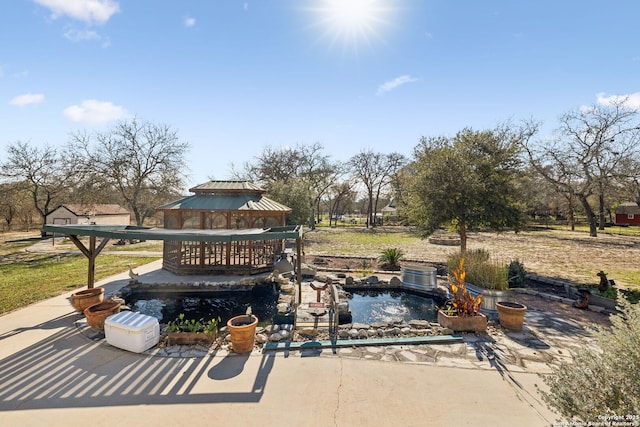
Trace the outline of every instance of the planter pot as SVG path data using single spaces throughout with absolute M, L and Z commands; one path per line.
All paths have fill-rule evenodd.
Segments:
M 440 309 L 438 312 L 438 322 L 443 328 L 447 328 L 457 332 L 481 332 L 487 330 L 487 318 L 483 313 L 476 316 L 465 316 L 449 315 Z
M 255 332 L 258 321 L 258 317 L 251 315 L 239 315 L 228 320 L 227 324 L 231 337 L 232 348 L 235 353 L 250 353 L 253 349 L 255 336 Z
M 204 345 L 209 345 L 216 339 L 216 334 L 212 333 L 196 332 L 170 332 L 167 334 L 168 340 L 168 345 L 195 345 L 199 344 Z
M 103 301 L 104 293 L 104 288 L 92 288 L 73 293 L 71 296 L 71 303 L 74 308 L 78 311 L 83 312 L 87 308 L 92 305 L 98 304 Z
M 513 331 L 521 331 L 527 307 L 523 304 L 512 302 L 500 301 L 496 303 L 500 323 L 504 328 Z
M 108 300 L 91 306 L 85 309 L 84 312 L 88 325 L 97 329 L 104 329 L 104 325 L 106 318 L 120 311 L 121 304 L 120 302 Z
M 475 297 L 479 294 L 482 294 L 481 311 L 493 319 L 498 315 L 497 302 L 500 301 L 508 300 L 512 294 L 512 291 L 508 290 L 492 290 L 483 288 L 466 282 L 465 285 L 469 294 Z

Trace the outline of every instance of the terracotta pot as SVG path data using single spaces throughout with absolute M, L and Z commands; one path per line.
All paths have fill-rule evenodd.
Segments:
M 99 303 L 103 301 L 104 293 L 104 288 L 92 288 L 84 290 L 71 294 L 71 303 L 74 308 L 78 311 L 82 312 L 88 307 Z
M 258 317 L 251 315 L 239 315 L 228 320 L 227 325 L 231 335 L 232 350 L 236 353 L 247 353 L 252 351 L 254 344 L 256 326 L 258 322 Z
M 120 311 L 121 302 L 108 300 L 97 304 L 93 305 L 85 309 L 84 312 L 88 325 L 97 329 L 104 329 L 104 325 L 106 318 Z
M 475 316 L 465 316 L 449 315 L 440 309 L 438 312 L 438 322 L 443 328 L 447 328 L 457 332 L 481 332 L 487 330 L 487 317 L 481 313 Z
M 498 311 L 498 315 L 500 323 L 504 328 L 513 331 L 521 331 L 523 326 L 524 318 L 527 308 L 525 305 L 519 303 L 499 301 L 496 305 Z

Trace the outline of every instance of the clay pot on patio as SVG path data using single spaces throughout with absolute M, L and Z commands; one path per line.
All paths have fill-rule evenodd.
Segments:
M 71 303 L 74 308 L 78 311 L 83 312 L 87 308 L 92 305 L 98 304 L 103 301 L 104 293 L 104 288 L 91 288 L 85 290 L 79 291 L 71 295 Z
M 239 315 L 241 316 L 236 316 L 228 320 L 227 326 L 231 336 L 232 349 L 236 353 L 242 354 L 252 352 L 254 344 L 256 327 L 258 323 L 258 317 L 251 315 Z
M 500 301 L 496 303 L 499 320 L 503 328 L 512 331 L 521 331 L 523 326 L 524 318 L 527 308 L 525 305 L 519 303 Z
M 84 312 L 88 325 L 97 329 L 104 329 L 104 325 L 106 318 L 114 314 L 119 313 L 122 303 L 118 301 L 108 300 L 97 304 L 93 305 L 85 309 Z

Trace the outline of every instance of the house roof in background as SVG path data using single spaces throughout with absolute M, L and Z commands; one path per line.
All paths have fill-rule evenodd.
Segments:
M 640 208 L 637 203 L 631 202 L 626 202 L 621 204 L 616 208 L 615 214 L 640 214 Z

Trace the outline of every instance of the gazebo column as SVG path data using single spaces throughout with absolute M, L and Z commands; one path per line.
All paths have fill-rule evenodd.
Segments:
M 110 239 L 111 238 L 104 238 L 96 248 L 96 236 L 89 236 L 89 249 L 78 239 L 77 235 L 69 235 L 69 238 L 88 259 L 88 265 L 87 286 L 89 289 L 94 287 L 95 281 L 95 261 L 97 257 L 104 248 Z

